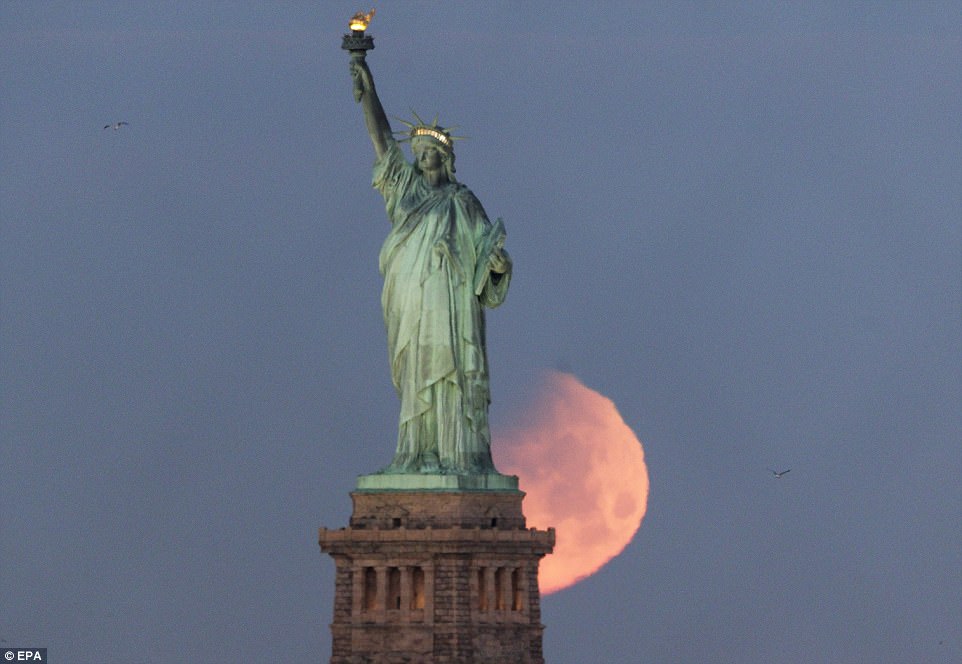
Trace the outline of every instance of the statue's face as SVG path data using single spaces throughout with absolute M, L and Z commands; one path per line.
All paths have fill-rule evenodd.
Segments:
M 442 155 L 438 149 L 430 145 L 424 145 L 419 147 L 416 153 L 418 164 L 422 171 L 437 170 L 442 166 L 443 162 Z

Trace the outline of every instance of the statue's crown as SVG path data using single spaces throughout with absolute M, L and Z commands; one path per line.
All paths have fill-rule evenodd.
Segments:
M 428 136 L 438 141 L 448 149 L 453 149 L 453 139 L 446 131 L 439 127 L 417 126 L 411 129 L 410 136 L 412 139 L 419 136 Z
M 447 152 L 453 152 L 453 141 L 460 140 L 465 137 L 453 136 L 449 130 L 437 124 L 437 115 L 430 125 L 426 123 L 412 110 L 412 112 L 417 122 L 410 122 L 400 118 L 396 118 L 408 127 L 408 130 L 402 130 L 395 133 L 404 134 L 408 136 L 399 140 L 402 141 L 410 141 L 418 137 L 428 137 L 433 139 L 439 143 Z

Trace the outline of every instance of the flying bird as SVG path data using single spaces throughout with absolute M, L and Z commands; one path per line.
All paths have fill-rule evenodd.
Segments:
M 776 479 L 778 479 L 782 477 L 786 474 L 791 471 L 791 469 L 787 469 L 782 471 L 777 471 L 770 468 L 769 469 L 771 473 L 772 471 L 772 473 Z
M 104 130 L 108 129 L 119 130 L 123 126 L 129 125 L 129 123 L 124 121 L 120 121 L 112 124 L 108 124 L 104 126 Z

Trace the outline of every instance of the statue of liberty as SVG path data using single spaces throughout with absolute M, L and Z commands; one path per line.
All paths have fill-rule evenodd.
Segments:
M 492 225 L 476 196 L 455 179 L 453 136 L 435 121 L 429 125 L 415 115 L 416 122 L 406 124 L 403 141 L 410 141 L 414 162 L 406 161 L 376 92 L 371 72 L 363 57 L 352 57 L 350 70 L 376 155 L 372 183 L 384 198 L 391 227 L 380 252 L 379 265 L 383 278 L 382 305 L 387 334 L 392 380 L 401 402 L 395 459 L 381 472 L 467 475 L 497 473 L 491 458 L 487 410 L 490 402 L 488 362 L 486 356 L 484 307 L 496 307 L 505 300 L 513 264 L 503 248 L 505 233 L 500 219 Z

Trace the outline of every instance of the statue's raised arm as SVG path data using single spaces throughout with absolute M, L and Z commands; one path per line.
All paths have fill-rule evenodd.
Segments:
M 355 96 L 362 107 L 367 128 L 376 153 L 379 158 L 386 152 L 390 143 L 393 139 L 392 129 L 377 94 L 372 75 L 364 57 L 352 57 L 350 64 L 350 71 L 355 87 Z

